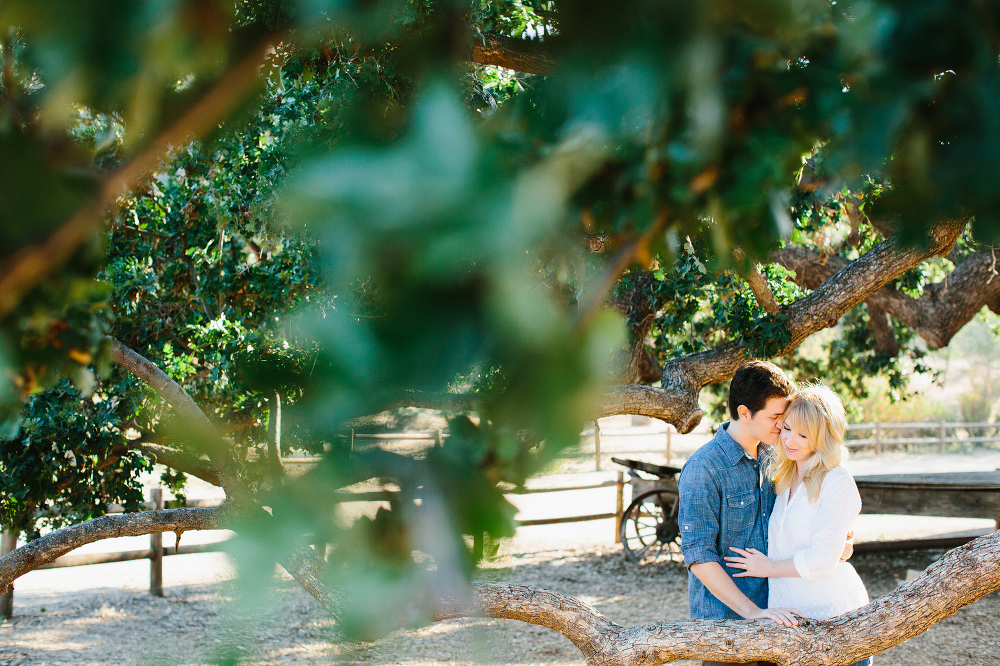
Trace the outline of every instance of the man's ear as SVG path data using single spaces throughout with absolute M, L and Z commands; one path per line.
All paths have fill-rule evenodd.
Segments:
M 740 421 L 748 420 L 748 421 L 752 418 L 752 414 L 748 407 L 744 405 L 739 405 L 737 409 L 738 416 Z

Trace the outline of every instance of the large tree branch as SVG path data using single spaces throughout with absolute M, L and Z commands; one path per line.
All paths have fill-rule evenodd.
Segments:
M 781 313 L 787 319 L 788 343 L 770 352 L 775 356 L 780 356 L 794 349 L 813 333 L 836 324 L 840 317 L 852 308 L 867 299 L 893 279 L 931 257 L 949 252 L 969 220 L 965 218 L 941 222 L 931 229 L 925 248 L 899 248 L 895 237 L 886 240 L 858 259 L 844 265 L 809 294 L 784 307 Z M 701 412 L 688 407 L 696 404 L 701 387 L 728 380 L 742 364 L 749 360 L 746 349 L 739 341 L 732 341 L 717 348 L 673 359 L 665 364 L 660 388 L 639 386 L 613 388 L 598 410 L 601 415 L 639 413 L 658 418 L 672 424 L 682 433 L 690 431 L 700 420 Z
M 865 300 L 871 308 L 885 312 L 912 328 L 932 349 L 946 346 L 954 335 L 985 306 L 996 312 L 1000 312 L 1000 278 L 996 273 L 995 250 L 985 250 L 976 253 L 961 261 L 942 282 L 925 286 L 920 298 L 914 298 L 899 290 L 888 287 L 883 287 L 871 293 Z M 786 247 L 771 254 L 771 260 L 795 272 L 797 285 L 814 289 L 830 278 L 850 262 L 839 255 L 824 255 L 814 250 L 804 248 Z
M 815 332 L 833 326 L 849 310 L 882 290 L 887 283 L 933 256 L 948 253 L 969 220 L 965 218 L 938 223 L 930 233 L 924 248 L 899 248 L 895 237 L 886 240 L 855 261 L 832 266 L 833 273 L 818 283 L 811 293 L 784 307 L 780 314 L 787 319 L 788 343 L 771 351 L 772 357 L 786 354 Z M 660 387 L 633 385 L 621 385 L 610 388 L 594 411 L 595 417 L 623 414 L 638 414 L 658 418 L 674 425 L 680 433 L 690 432 L 700 421 L 702 413 L 698 405 L 698 395 L 704 386 L 728 380 L 748 358 L 746 347 L 736 340 L 713 349 L 673 359 L 664 365 Z M 434 406 L 418 396 L 408 402 L 405 395 L 397 404 Z M 448 401 L 455 403 L 467 402 L 467 398 L 456 395 Z M 978 274 L 987 269 L 980 260 Z M 1000 290 L 995 300 L 1000 303 Z M 885 304 L 885 311 L 894 312 Z
M 186 474 L 193 476 L 213 485 L 222 486 L 217 470 L 209 462 L 180 450 L 158 444 L 138 441 L 140 442 L 129 442 L 127 447 L 141 451 L 152 459 L 154 463 L 161 464 Z
M 210 458 L 228 498 L 234 500 L 238 511 L 262 511 L 244 482 L 237 474 L 238 467 L 228 446 L 206 415 L 179 385 L 154 364 L 116 340 L 112 339 L 112 355 L 115 362 L 129 370 L 152 388 L 186 420 L 194 433 L 206 446 Z M 288 551 L 279 564 L 334 617 L 339 617 L 342 605 L 335 592 L 322 581 L 321 574 L 326 569 L 326 562 L 317 556 L 313 550 L 305 546 L 297 546 Z
M 175 410 L 187 426 L 195 441 L 204 446 L 227 496 L 241 503 L 250 503 L 249 491 L 236 475 L 237 465 L 229 445 L 223 440 L 218 430 L 182 387 L 157 366 L 117 340 L 111 338 L 110 350 L 114 362 L 126 369 L 144 382 Z
M 1000 587 L 1000 531 L 951 551 L 916 578 L 866 606 L 827 621 L 811 621 L 796 628 L 787 628 L 768 620 L 737 621 L 715 620 L 660 621 L 623 629 L 579 600 L 552 592 L 519 585 L 486 584 L 476 587 L 478 608 L 454 609 L 444 617 L 467 615 L 515 619 L 551 628 L 575 643 L 589 663 L 596 666 L 655 666 L 681 659 L 704 659 L 734 662 L 765 660 L 788 666 L 842 666 L 883 651 L 927 630 L 935 623 Z
M 548 45 L 539 41 L 514 38 L 490 33 L 474 34 L 472 48 L 469 60 L 474 63 L 497 66 L 523 73 L 536 74 L 548 74 L 555 68 L 555 60 Z
M 6 590 L 16 578 L 44 564 L 51 562 L 70 551 L 83 545 L 105 539 L 127 536 L 138 536 L 157 533 L 220 528 L 228 508 L 224 505 L 219 507 L 201 508 L 183 508 L 104 516 L 54 531 L 21 547 L 0 558 L 0 593 Z
M 672 424 L 682 433 L 690 432 L 700 421 L 703 415 L 698 403 L 696 390 L 684 388 L 670 387 L 662 388 L 636 384 L 623 384 L 610 387 L 605 393 L 601 402 L 595 410 L 594 419 L 621 414 L 633 414 L 654 417 Z

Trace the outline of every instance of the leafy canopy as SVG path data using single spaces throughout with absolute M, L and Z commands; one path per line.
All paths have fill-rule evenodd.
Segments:
M 1000 148 L 996 2 L 886 1 L 642 2 L 324 2 L 61 2 L 0 4 L 1 283 L 12 302 L 0 311 L 0 397 L 6 429 L 0 449 L 0 524 L 31 532 L 100 514 L 111 501 L 137 506 L 140 474 L 151 466 L 138 441 L 201 453 L 152 392 L 108 364 L 107 333 L 162 367 L 220 422 L 240 455 L 240 474 L 277 518 L 244 524 L 236 553 L 245 571 L 269 573 L 277 550 L 313 535 L 335 545 L 330 579 L 372 603 L 354 605 L 344 626 L 361 637 L 427 618 L 426 589 L 461 589 L 472 562 L 461 534 L 510 535 L 513 511 L 497 484 L 521 484 L 572 442 L 603 392 L 626 334 L 621 317 L 600 308 L 623 263 L 652 270 L 653 349 L 660 362 L 737 338 L 753 356 L 774 354 L 787 335 L 782 317 L 762 312 L 739 277 L 731 252 L 738 247 L 752 260 L 788 240 L 820 246 L 845 227 L 844 202 L 858 200 L 866 216 L 892 219 L 911 241 L 938 219 L 974 214 L 972 244 L 994 239 Z M 465 408 L 452 412 L 447 443 L 418 457 L 347 449 L 343 432 L 352 419 L 461 390 Z M 840 373 L 854 393 L 865 390 L 857 378 L 881 371 L 903 381 L 897 362 L 869 353 L 864 312 L 855 312 L 823 365 L 801 359 L 803 373 Z M 59 235 L 111 190 L 115 203 L 97 226 L 25 289 L 9 287 L 30 248 Z M 477 46 L 496 36 L 534 39 L 557 63 L 544 77 L 468 63 Z M 347 527 L 331 507 L 336 489 L 373 478 L 391 479 L 402 489 L 387 509 Z M 282 448 L 324 454 L 323 463 L 298 479 L 274 478 L 265 464 L 279 400 L 283 403 Z M 782 303 L 798 295 L 784 272 L 765 271 Z M 594 257 L 581 241 L 584 235 L 605 237 L 609 251 Z M 901 278 L 904 289 L 920 290 L 920 272 Z

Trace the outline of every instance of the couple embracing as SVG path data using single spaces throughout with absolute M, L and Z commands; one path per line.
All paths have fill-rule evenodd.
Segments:
M 862 505 L 854 479 L 840 464 L 847 454 L 843 444 L 847 424 L 844 408 L 837 395 L 824 386 L 808 386 L 800 390 L 773 364 L 754 360 L 740 367 L 730 385 L 729 409 L 732 420 L 721 425 L 714 439 L 694 453 L 685 465 L 679 480 L 679 521 L 685 562 L 689 570 L 689 599 L 691 618 L 768 618 L 787 626 L 795 626 L 797 616 L 823 620 L 868 604 L 868 594 L 853 567 L 845 561 L 852 549 L 848 538 Z M 852 666 L 871 666 L 870 657 Z M 707 666 L 723 662 L 703 662 Z

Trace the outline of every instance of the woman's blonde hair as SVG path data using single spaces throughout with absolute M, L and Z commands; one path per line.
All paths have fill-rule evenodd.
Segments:
M 846 414 L 842 402 L 833 391 L 823 385 L 807 385 L 799 390 L 792 398 L 783 416 L 783 420 L 792 428 L 805 436 L 814 453 L 806 463 L 806 472 L 803 480 L 810 502 L 815 502 L 818 497 L 823 478 L 827 472 L 847 458 L 847 449 L 843 444 L 847 426 Z M 778 493 L 787 493 L 797 476 L 797 464 L 786 457 L 780 438 L 772 456 L 769 474 Z

